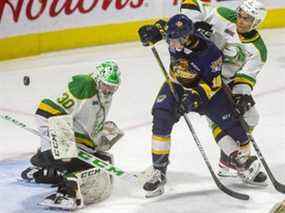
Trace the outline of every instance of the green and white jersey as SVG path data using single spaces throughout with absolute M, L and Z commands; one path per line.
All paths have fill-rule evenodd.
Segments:
M 267 60 L 267 49 L 259 33 L 255 30 L 243 34 L 239 34 L 236 27 L 237 17 L 236 11 L 225 7 L 219 7 L 211 8 L 207 5 L 203 4 L 198 0 L 183 0 L 181 6 L 181 12 L 186 15 L 195 22 L 200 21 L 204 21 L 212 25 L 212 29 L 214 30 L 213 36 L 210 38 L 219 48 L 223 50 L 225 57 L 222 74 L 225 82 L 234 86 L 233 91 L 234 93 L 249 94 L 255 85 L 257 76 Z
M 101 134 L 105 120 L 109 110 L 111 103 L 112 99 L 112 95 L 103 95 L 97 88 L 95 80 L 89 75 L 74 75 L 72 79 L 68 84 L 67 88 L 57 97 L 53 98 L 49 98 L 42 100 L 40 104 L 36 113 L 47 118 L 53 116 L 60 115 L 69 114 L 73 116 L 75 136 L 76 138 L 76 142 L 82 144 L 86 145 L 92 148 L 96 147 L 96 140 Z

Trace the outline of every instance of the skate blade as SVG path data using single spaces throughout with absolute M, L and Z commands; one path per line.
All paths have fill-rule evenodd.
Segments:
M 266 181 L 260 183 L 260 182 L 249 181 L 243 180 L 242 181 L 243 183 L 249 186 L 256 187 L 267 187 L 268 186 L 268 182 Z
M 238 173 L 236 171 L 230 170 L 228 171 L 218 171 L 217 174 L 219 177 L 229 177 L 233 178 L 238 177 Z
M 73 211 L 77 209 L 78 209 L 77 205 L 65 205 L 53 203 L 55 202 L 51 200 L 44 200 L 40 202 L 39 201 L 38 205 L 45 208 L 49 209 L 62 210 L 66 210 Z
M 234 177 L 228 176 L 224 177 L 226 176 L 219 176 L 221 180 L 227 184 L 241 184 L 247 187 L 256 188 L 263 188 L 268 186 L 268 182 L 266 181 L 261 183 L 249 181 L 244 180 L 242 177 L 238 176 Z
M 37 188 L 49 188 L 53 186 L 51 184 L 37 183 L 34 181 L 30 181 L 25 179 L 21 179 L 19 177 L 16 181 L 18 185 L 19 184 L 25 186 Z
M 231 173 L 219 173 L 221 172 L 217 173 L 218 176 L 224 178 L 228 178 L 226 177 L 232 178 L 236 178 L 239 176 L 237 174 Z
M 146 196 L 145 194 L 145 198 L 152 198 L 157 197 L 163 194 L 164 192 L 164 187 L 162 186 L 153 191 L 147 191 Z

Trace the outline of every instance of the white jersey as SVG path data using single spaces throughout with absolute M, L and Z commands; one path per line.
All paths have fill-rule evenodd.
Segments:
M 258 75 L 267 59 L 267 49 L 259 33 L 255 29 L 248 33 L 240 34 L 238 33 L 236 27 L 237 15 L 235 11 L 225 7 L 218 7 L 212 8 L 208 5 L 202 3 L 198 0 L 183 0 L 181 6 L 181 12 L 186 15 L 195 22 L 204 21 L 213 26 L 212 28 L 214 32 L 210 39 L 221 49 L 222 49 L 225 57 L 222 74 L 225 83 L 230 83 L 233 88 L 233 93 L 244 94 L 250 94 L 256 82 L 257 75 Z
M 112 100 L 112 95 L 103 95 L 97 88 L 96 82 L 91 76 L 87 75 L 77 75 L 72 77 L 72 81 L 68 85 L 65 91 L 59 97 L 53 98 L 49 98 L 42 100 L 36 113 L 47 118 L 52 116 L 61 115 L 67 114 L 72 115 L 74 123 L 74 127 L 76 142 L 82 144 L 86 145 L 92 148 L 96 147 L 96 143 L 102 132 L 105 120 L 109 110 Z

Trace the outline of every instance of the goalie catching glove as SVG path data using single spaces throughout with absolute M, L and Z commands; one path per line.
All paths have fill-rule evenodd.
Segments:
M 116 124 L 112 121 L 106 121 L 104 124 L 103 130 L 102 132 L 102 136 L 99 138 L 97 147 L 96 148 L 97 151 L 106 151 L 110 150 L 113 145 L 120 139 L 122 138 L 124 134 L 122 130 L 120 130 Z

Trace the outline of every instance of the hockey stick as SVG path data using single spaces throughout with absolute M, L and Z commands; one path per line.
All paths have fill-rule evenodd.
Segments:
M 235 115 L 240 121 L 243 128 L 246 131 L 249 138 L 255 150 L 260 161 L 261 161 L 264 168 L 269 177 L 269 178 L 277 191 L 283 193 L 285 193 L 285 185 L 279 182 L 275 177 L 269 167 L 260 150 L 255 140 L 250 132 L 248 131 L 249 129 L 248 125 L 242 115 L 241 117 L 236 111 Z M 234 101 L 228 86 L 225 85 L 225 90 L 228 97 L 230 101 L 233 105 L 234 107 Z
M 115 166 L 114 165 L 102 160 L 91 154 L 81 149 L 78 149 L 78 159 L 79 159 L 87 163 L 96 168 L 102 169 L 104 171 L 109 174 L 117 177 L 129 182 L 141 185 L 144 181 L 145 178 L 144 173 L 139 174 L 135 174 L 129 173 Z M 51 141 L 48 137 L 41 135 L 40 132 L 35 129 L 31 128 L 24 123 L 20 121 L 9 115 L 6 115 L 0 114 L 0 118 L 13 124 L 31 133 L 44 139 L 44 140 Z
M 271 181 L 275 188 L 278 192 L 285 193 L 285 185 L 279 182 L 274 176 L 270 169 L 261 152 L 256 142 L 253 137 L 249 132 L 248 135 L 258 156 L 258 157 L 262 163 Z
M 218 188 L 225 193 L 235 198 L 243 200 L 249 200 L 249 196 L 247 194 L 243 194 L 238 192 L 236 192 L 223 185 L 217 177 L 212 167 L 204 149 L 198 137 L 197 136 L 195 131 L 187 115 L 185 113 L 183 116 L 189 129 L 198 148 L 211 174 L 211 175 L 215 182 Z M 166 81 L 169 86 L 172 93 L 174 97 L 178 103 L 179 99 L 176 93 L 173 85 L 162 62 L 160 57 L 154 45 L 151 48 L 152 52 L 158 63 L 164 76 Z

